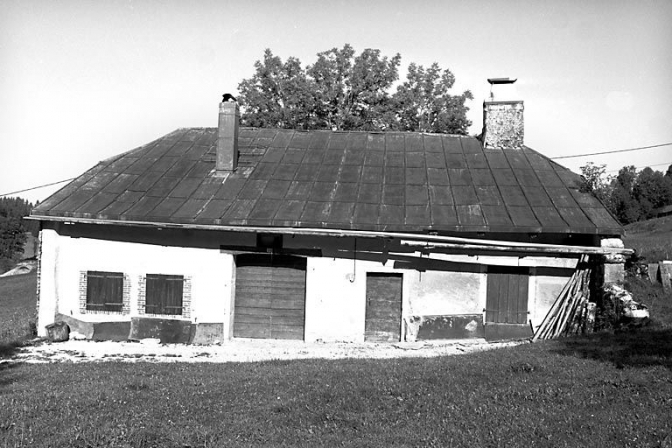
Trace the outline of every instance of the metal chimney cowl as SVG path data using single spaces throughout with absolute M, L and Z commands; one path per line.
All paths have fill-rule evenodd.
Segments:
M 521 149 L 524 144 L 524 121 L 523 117 L 524 107 L 523 101 L 511 99 L 511 94 L 516 92 L 512 84 L 517 80 L 506 78 L 492 78 L 488 80 L 492 87 L 489 101 L 483 101 L 483 144 L 485 149 Z M 495 88 L 499 92 L 496 96 Z M 497 100 L 501 96 L 503 100 Z

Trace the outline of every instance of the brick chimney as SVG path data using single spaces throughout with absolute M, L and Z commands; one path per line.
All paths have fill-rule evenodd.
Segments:
M 238 136 L 239 120 L 240 116 L 238 104 L 231 95 L 225 94 L 225 100 L 219 104 L 219 113 L 217 143 L 216 162 L 216 175 L 224 175 L 233 171 L 237 168 L 238 154 Z
M 487 80 L 491 85 L 490 100 L 483 103 L 483 130 L 482 137 L 484 147 L 488 149 L 521 149 L 524 141 L 523 101 L 513 98 L 517 96 L 513 87 L 516 79 L 502 78 L 491 78 Z

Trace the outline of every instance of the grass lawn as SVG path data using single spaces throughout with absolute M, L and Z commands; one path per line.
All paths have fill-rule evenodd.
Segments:
M 625 246 L 635 249 L 639 257 L 643 257 L 647 262 L 654 263 L 663 260 L 672 260 L 672 216 L 665 217 L 634 223 L 626 226 L 626 235 L 624 239 Z
M 33 337 L 35 332 L 36 304 L 36 273 L 5 277 L 0 278 L 0 358 L 28 338 Z
M 104 363 L 0 364 L 0 447 L 182 447 L 241 446 L 391 446 L 622 447 L 672 447 L 672 327 L 667 320 L 634 331 L 596 334 L 587 337 L 544 342 L 468 355 L 422 359 L 367 360 L 306 360 L 251 363 L 203 364 Z M 6 283 L 0 283 L 0 299 L 4 307 Z
M 634 334 L 596 335 L 591 338 L 547 342 L 476 354 L 428 359 L 308 361 L 214 364 L 171 364 L 129 363 L 3 365 L 0 375 L 0 439 L 8 446 L 130 446 L 149 447 L 264 446 L 522 446 L 658 447 L 672 441 L 672 329 L 656 328 Z

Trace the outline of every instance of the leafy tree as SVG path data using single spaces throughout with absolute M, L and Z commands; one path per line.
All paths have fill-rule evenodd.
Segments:
M 611 207 L 612 211 L 622 224 L 626 224 L 637 221 L 640 217 L 642 213 L 640 204 L 633 196 L 633 190 L 637 177 L 637 172 L 634 166 L 621 167 L 613 183 L 611 198 Z
M 428 68 L 411 63 L 408 70 L 407 81 L 398 87 L 397 91 L 393 97 L 399 114 L 399 125 L 402 130 L 442 133 L 464 134 L 471 122 L 466 119 L 466 113 L 468 109 L 465 105 L 467 99 L 472 100 L 473 96 L 470 91 L 465 91 L 460 95 L 454 96 L 449 93 L 455 82 L 455 78 L 450 70 L 442 71 L 437 63 L 434 63 Z
M 600 199 L 603 200 L 607 199 L 609 187 L 609 178 L 605 177 L 606 165 L 596 165 L 589 161 L 586 165 L 580 167 L 583 179 L 583 182 L 580 188 L 581 192 L 590 192 Z
M 257 127 L 274 127 L 300 129 L 309 129 L 315 126 L 314 110 L 315 106 L 315 98 L 310 93 L 314 88 L 314 83 L 308 79 L 297 58 L 290 58 L 284 63 L 268 49 L 264 52 L 264 59 L 255 63 L 256 72 L 254 76 L 241 82 L 239 88 L 241 102 L 244 106 L 244 113 L 242 117 L 243 125 Z
M 628 224 L 636 221 L 653 217 L 655 209 L 672 204 L 672 175 L 664 174 L 659 171 L 655 171 L 648 167 L 639 172 L 634 166 L 626 166 L 620 169 L 616 177 L 605 177 L 605 165 L 596 165 L 589 163 L 581 167 L 584 180 L 581 190 L 591 192 L 603 202 L 622 224 Z M 668 173 L 672 172 L 668 168 Z
M 267 48 L 262 61 L 255 62 L 255 73 L 251 78 L 243 80 L 239 86 L 239 99 L 242 109 L 241 123 L 248 126 L 308 129 L 357 130 L 396 130 L 442 132 L 465 134 L 470 124 L 466 117 L 466 100 L 473 99 L 469 90 L 455 96 L 448 94 L 456 79 L 449 70 L 442 71 L 436 63 L 427 69 L 411 64 L 406 82 L 401 85 L 394 94 L 389 93 L 399 77 L 400 54 L 388 59 L 375 49 L 367 49 L 358 55 L 348 43 L 342 49 L 334 48 L 317 54 L 317 61 L 303 70 L 299 59 L 291 58 L 284 62 Z
M 637 178 L 637 171 L 635 167 L 631 165 L 623 167 L 619 170 L 618 174 L 615 179 L 617 184 L 623 188 L 626 192 L 632 192 L 634 186 Z
M 632 189 L 633 198 L 639 202 L 641 210 L 641 214 L 645 220 L 654 216 L 653 211 L 658 208 L 672 203 L 672 178 L 664 176 L 662 172 L 653 170 L 649 167 L 645 167 L 638 175 Z
M 22 218 L 28 215 L 32 208 L 32 204 L 20 198 L 0 198 L 0 272 L 3 272 L 11 267 L 19 258 L 23 251 L 23 245 L 26 241 L 26 237 L 25 233 L 30 230 L 35 230 L 33 226 L 25 225 Z
M 630 191 L 626 190 L 622 185 L 615 184 L 611 194 L 610 209 L 622 225 L 623 224 L 628 224 L 637 221 L 642 214 L 640 205 L 638 201 L 634 199 Z
M 390 106 L 389 89 L 398 78 L 398 68 L 401 58 L 398 53 L 391 59 L 380 57 L 380 50 L 366 49 L 357 57 L 353 48 L 347 44 L 340 50 L 335 48 L 318 54 L 317 63 L 307 68 L 307 73 L 314 82 L 318 121 L 318 127 L 337 130 L 363 129 L 368 130 L 379 129 L 389 123 L 389 118 L 383 118 Z

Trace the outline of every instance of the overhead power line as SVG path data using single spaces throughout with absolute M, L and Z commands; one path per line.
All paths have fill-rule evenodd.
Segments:
M 616 150 L 600 152 L 584 154 L 573 155 L 554 157 L 550 158 L 555 160 L 559 159 L 563 159 L 583 157 L 598 155 L 607 154 L 636 151 L 641 150 L 672 145 L 672 141 L 668 143 L 664 143 L 655 145 L 641 147 L 624 149 L 620 150 Z
M 651 165 L 647 165 L 635 167 L 635 169 L 640 169 L 649 167 L 650 168 L 660 166 L 667 166 L 672 165 L 672 162 L 668 162 L 666 163 L 655 164 Z M 607 173 L 618 172 L 621 170 L 619 169 L 618 170 L 614 170 L 604 171 Z
M 554 157 L 550 158 L 554 160 L 583 157 L 597 155 L 625 152 L 635 151 L 672 145 L 672 142 L 655 145 L 617 150 L 592 153 L 576 155 Z M 2 194 L 0 194 L 0 197 L 8 196 L 26 192 L 46 187 L 55 185 L 74 180 L 76 178 L 71 178 L 62 180 L 25 189 Z M 661 164 L 647 165 L 648 167 L 670 165 L 670 163 L 659 163 Z M 640 167 L 635 167 L 638 169 L 647 167 L 645 165 Z M 606 171 L 609 172 L 614 172 L 619 170 Z
M 51 183 L 38 186 L 25 189 L 11 192 L 2 194 L 0 194 L 0 197 L 8 196 L 21 193 L 38 189 L 46 187 L 51 186 L 70 181 L 74 180 L 74 178 L 69 178 L 71 179 L 67 179 Z

